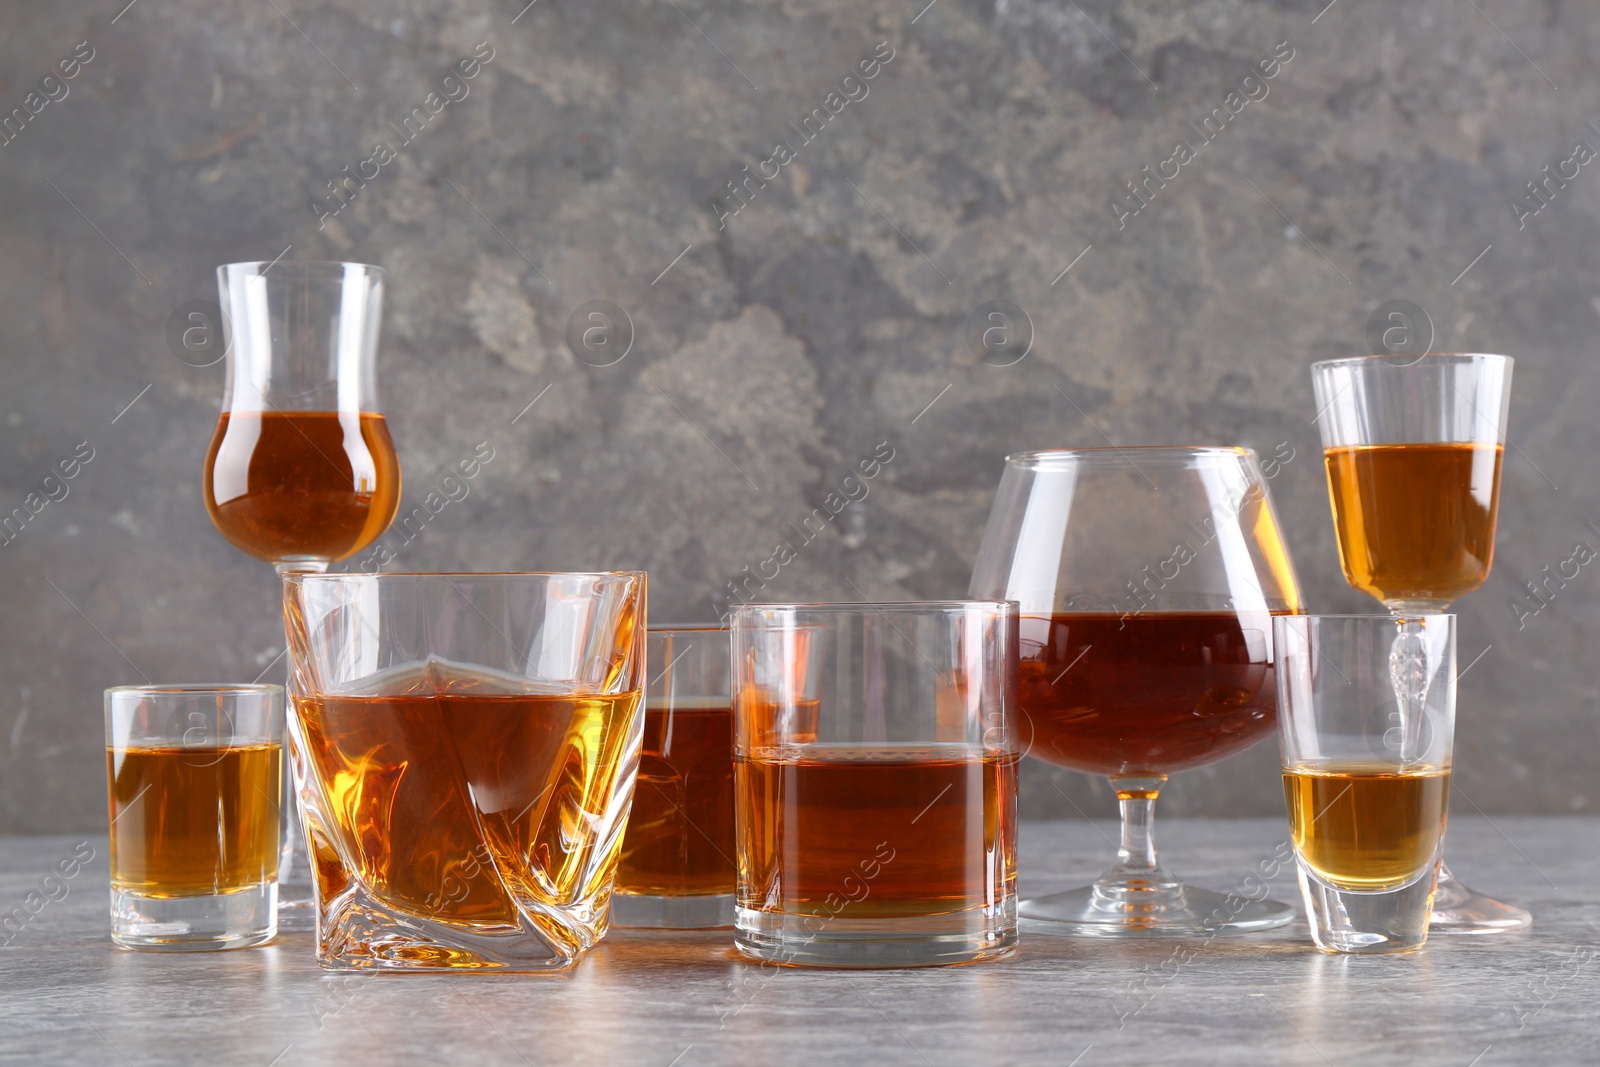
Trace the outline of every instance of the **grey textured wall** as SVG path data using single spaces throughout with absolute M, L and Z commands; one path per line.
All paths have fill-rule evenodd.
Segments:
M 937 0 L 585 0 L 141 0 L 0 2 L 0 109 L 24 108 L 0 155 L 0 512 L 24 505 L 50 469 L 85 443 L 94 456 L 0 551 L 0 831 L 90 830 L 103 821 L 100 689 L 136 680 L 252 679 L 282 651 L 273 577 L 211 531 L 198 488 L 223 370 L 188 365 L 168 347 L 168 316 L 185 301 L 214 299 L 214 264 L 279 256 L 377 261 L 391 270 L 380 379 L 413 505 L 481 441 L 495 452 L 470 492 L 397 552 L 403 569 L 648 567 L 657 620 L 703 617 L 728 580 L 755 565 L 881 441 L 895 454 L 856 503 L 769 585 L 776 599 L 928 598 L 961 595 L 1005 452 L 1096 443 L 1240 442 L 1284 457 L 1271 484 L 1313 606 L 1367 610 L 1342 582 L 1334 552 L 1306 364 L 1367 349 L 1367 319 L 1385 300 L 1412 300 L 1432 319 L 1438 349 L 1511 352 L 1518 360 L 1497 559 L 1489 584 L 1462 603 L 1462 686 L 1456 804 L 1489 812 L 1586 811 L 1596 804 L 1598 577 L 1584 567 L 1534 615 L 1513 611 L 1526 582 L 1600 541 L 1596 423 L 1600 167 L 1569 161 L 1600 141 L 1600 16 L 1581 0 L 1338 0 Z M 1175 780 L 1166 812 L 1281 812 L 1270 745 Z M 980 360 L 965 336 L 969 314 L 991 299 L 1018 304 L 1035 332 L 1026 358 Z M 1026 810 L 1110 814 L 1105 785 L 1036 765 L 1025 775 Z M 568 345 L 568 318 L 593 299 L 624 307 L 635 337 L 620 363 Z M 326 186 L 382 143 L 395 155 L 335 216 Z M 1135 214 L 1114 206 L 1144 166 L 1179 171 Z M 449 103 L 442 79 L 482 41 L 494 55 Z M 36 86 L 83 41 L 94 55 L 69 81 Z M 433 93 L 439 109 L 408 144 L 402 122 Z M 1525 200 L 1546 164 L 1575 177 Z M 829 120 L 806 142 L 789 127 L 819 107 Z M 1293 54 L 1230 101 L 1252 64 Z M 875 53 L 883 57 L 871 81 L 840 83 Z M 1196 130 L 1219 107 L 1230 121 L 1212 141 Z M 746 167 L 775 177 L 730 196 Z M 1181 139 L 1195 157 L 1164 165 Z

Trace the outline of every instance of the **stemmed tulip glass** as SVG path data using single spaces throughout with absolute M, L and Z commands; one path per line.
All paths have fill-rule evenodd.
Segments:
M 235 547 L 272 564 L 280 574 L 318 572 L 370 545 L 389 527 L 398 507 L 402 482 L 395 448 L 377 402 L 375 368 L 384 285 L 383 269 L 358 263 L 280 261 L 236 263 L 217 268 L 227 354 L 224 405 L 205 460 L 204 497 L 212 523 Z M 310 879 L 298 819 L 288 818 L 280 880 L 284 926 L 303 928 L 311 919 Z M 285 762 L 285 812 L 295 812 L 295 796 Z
M 1093 886 L 1023 901 L 1018 912 L 1033 928 L 1102 936 L 1174 936 L 1271 928 L 1291 921 L 1293 908 L 1270 900 L 1252 901 L 1184 885 L 1158 862 L 1152 836 L 1153 806 L 1169 774 L 1226 758 L 1275 733 L 1277 704 L 1272 616 L 1301 611 L 1299 588 L 1255 453 L 1243 448 L 1160 447 L 1051 450 L 1009 456 L 969 588 L 972 596 L 1020 602 L 1020 728 L 1025 751 L 1052 764 L 1109 777 L 1120 801 L 1123 834 L 1117 860 Z
M 1378 355 L 1321 361 L 1311 367 L 1336 532 L 1345 576 L 1353 587 L 1381 601 L 1396 618 L 1446 612 L 1456 599 L 1482 585 L 1492 564 L 1513 360 L 1501 354 Z M 1532 922 L 1527 910 L 1489 898 L 1462 883 L 1442 866 L 1430 927 L 1435 933 L 1489 933 L 1526 927 Z M 1391 657 L 1398 696 L 1405 700 L 1416 638 L 1402 625 Z

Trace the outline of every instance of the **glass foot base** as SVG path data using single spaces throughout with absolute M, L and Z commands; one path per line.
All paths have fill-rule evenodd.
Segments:
M 736 898 L 734 893 L 684 896 L 656 896 L 615 893 L 612 898 L 609 924 L 614 927 L 675 929 L 692 929 L 734 926 Z
M 1145 888 L 1099 884 L 1020 902 L 1018 913 L 1026 932 L 1101 937 L 1162 937 L 1209 936 L 1218 933 L 1238 933 L 1271 929 L 1287 925 L 1297 915 L 1293 907 L 1271 900 L 1254 901 L 1188 886 Z
M 1502 933 L 1529 928 L 1532 924 L 1531 914 L 1525 909 L 1493 899 L 1465 885 L 1446 870 L 1441 872 L 1429 925 L 1430 933 L 1440 935 L 1467 935 Z

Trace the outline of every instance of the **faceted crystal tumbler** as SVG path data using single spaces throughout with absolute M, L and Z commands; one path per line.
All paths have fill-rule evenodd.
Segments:
M 294 664 L 292 754 L 315 870 L 318 959 L 334 969 L 543 971 L 570 965 L 606 933 L 615 872 L 640 752 L 645 664 L 646 576 L 641 572 L 526 574 L 293 574 L 285 577 L 287 621 Z

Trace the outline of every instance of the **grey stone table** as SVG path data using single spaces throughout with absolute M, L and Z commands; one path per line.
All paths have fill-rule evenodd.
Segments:
M 176 956 L 115 951 L 107 939 L 105 843 L 88 838 L 96 857 L 70 880 L 43 880 L 56 861 L 86 850 L 80 837 L 0 839 L 0 916 L 32 903 L 38 912 L 0 937 L 0 1063 L 281 1065 L 340 1064 L 777 1064 L 943 1065 L 948 1064 L 1438 1064 L 1453 1067 L 1600 1062 L 1600 818 L 1453 819 L 1449 855 L 1469 883 L 1529 906 L 1537 916 L 1533 931 L 1507 937 L 1438 939 L 1411 958 L 1334 958 L 1311 950 L 1304 925 L 1246 937 L 1129 943 L 1031 935 L 1011 960 L 971 967 L 889 972 L 824 972 L 758 968 L 738 961 L 724 932 L 674 934 L 616 931 L 584 962 L 559 976 L 433 976 L 324 974 L 315 964 L 309 934 L 294 934 L 252 951 Z M 1197 885 L 1244 890 L 1284 837 L 1279 820 L 1170 821 L 1160 828 L 1168 862 Z M 1095 875 L 1107 856 L 1112 825 L 1079 821 L 1023 824 L 1022 891 L 1062 888 Z M 1296 899 L 1291 879 L 1281 873 L 1272 883 L 1278 899 Z

